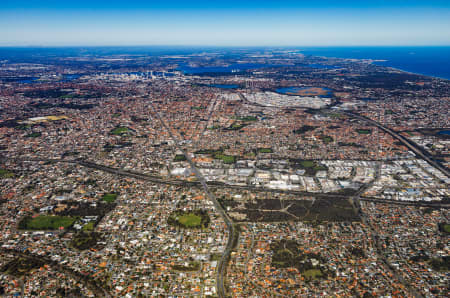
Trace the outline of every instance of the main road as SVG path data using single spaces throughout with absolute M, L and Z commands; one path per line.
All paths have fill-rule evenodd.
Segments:
M 222 218 L 227 226 L 229 232 L 229 236 L 226 247 L 223 253 L 217 269 L 216 284 L 219 297 L 225 297 L 226 293 L 224 283 L 226 269 L 231 256 L 231 253 L 239 238 L 239 233 L 233 220 L 230 218 L 209 188 L 207 184 L 211 187 L 223 187 L 254 190 L 255 191 L 266 191 L 281 192 L 328 197 L 339 197 L 342 195 L 336 194 L 330 194 L 308 193 L 292 191 L 281 191 L 256 187 L 246 186 L 239 186 L 220 184 L 207 183 L 188 153 L 181 146 L 170 129 L 160 115 L 155 109 L 150 101 L 150 107 L 153 113 L 158 119 L 173 141 L 176 148 L 182 152 L 189 164 L 198 181 L 198 182 L 190 182 L 179 180 L 166 180 L 159 177 L 132 171 L 127 171 L 81 160 L 43 159 L 17 159 L 25 161 L 40 161 L 63 162 L 78 164 L 85 167 L 92 168 L 111 173 L 149 181 L 156 183 L 168 184 L 184 186 L 198 186 L 199 183 L 204 190 L 207 197 L 213 204 L 215 208 Z M 390 129 L 373 120 L 351 112 L 341 112 L 349 116 L 369 123 L 379 128 L 397 139 L 413 152 L 444 173 L 450 178 L 449 171 L 430 158 L 430 154 L 407 139 Z M 246 100 L 245 96 L 239 93 L 241 99 Z M 354 198 L 358 201 L 360 198 L 358 193 Z
M 427 151 L 423 149 L 413 142 L 402 136 L 391 129 L 383 125 L 378 122 L 366 117 L 350 112 L 346 111 L 342 111 L 342 113 L 359 120 L 364 121 L 377 127 L 383 131 L 389 134 L 395 138 L 412 151 L 417 155 L 442 172 L 448 177 L 450 177 L 449 171 L 440 164 L 434 160 L 432 158 L 431 154 Z
M 348 111 L 340 111 L 342 113 L 359 120 L 367 122 L 379 128 L 394 137 L 417 155 L 442 172 L 448 177 L 450 177 L 449 171 L 444 167 L 433 159 L 430 153 L 413 142 L 402 136 L 391 129 L 383 125 L 378 122 L 371 119 L 355 113 Z M 251 102 L 239 91 L 238 94 L 242 101 L 252 105 L 259 106 L 265 106 L 257 103 Z M 300 108 L 295 106 L 290 107 L 293 108 Z
M 43 262 L 51 267 L 57 271 L 66 273 L 67 274 L 77 281 L 81 282 L 83 284 L 94 293 L 96 297 L 111 297 L 111 294 L 107 290 L 102 287 L 98 285 L 97 281 L 92 278 L 91 276 L 83 274 L 67 266 L 65 266 L 45 256 L 36 255 L 29 252 L 21 251 L 13 249 L 8 249 L 1 246 L 0 252 L 14 255 L 19 257 L 23 257 L 32 260 Z
M 198 181 L 188 181 L 180 179 L 164 179 L 156 175 L 151 175 L 139 172 L 116 168 L 80 159 L 74 160 L 57 159 L 37 158 L 14 158 L 7 161 L 24 162 L 42 162 L 65 163 L 76 164 L 88 168 L 120 176 L 127 177 L 143 181 L 147 181 L 152 183 L 159 184 L 172 185 L 184 187 L 200 187 L 204 188 L 203 184 Z M 300 191 L 276 189 L 262 187 L 239 185 L 230 185 L 213 181 L 206 182 L 208 189 L 215 188 L 224 188 L 240 190 L 247 190 L 255 192 L 263 192 L 289 194 L 305 197 L 311 197 L 327 199 L 346 199 L 361 193 L 366 187 L 362 188 L 355 193 L 346 194 L 332 193 L 320 193 Z M 367 197 L 368 198 L 360 198 L 361 201 L 365 201 L 379 203 L 401 205 L 411 205 L 427 207 L 436 207 L 449 208 L 450 204 L 435 202 L 398 201 L 392 200 L 386 200 Z M 0 161 L 5 161 L 8 159 L 0 157 Z
M 185 149 L 181 147 L 178 141 L 173 134 L 171 130 L 166 124 L 154 107 L 150 100 L 150 107 L 153 113 L 167 132 L 178 150 L 182 152 L 189 164 L 197 179 L 203 188 L 207 197 L 211 201 L 226 224 L 229 232 L 229 236 L 226 247 L 219 262 L 217 270 L 216 282 L 217 292 L 219 297 L 225 297 L 226 293 L 224 285 L 224 282 L 227 265 L 230 259 L 232 250 L 237 242 L 239 235 L 235 224 L 222 207 L 212 192 L 209 189 L 207 184 L 203 176 L 198 169 Z

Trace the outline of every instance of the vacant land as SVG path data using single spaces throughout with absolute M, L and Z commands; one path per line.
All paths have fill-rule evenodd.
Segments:
M 318 127 L 308 125 L 304 125 L 299 128 L 294 130 L 293 131 L 294 134 L 302 134 L 306 132 L 315 130 Z
M 198 154 L 200 154 L 211 155 L 211 156 L 217 153 L 222 153 L 223 151 L 223 149 L 203 149 L 199 150 L 193 153 Z
M 201 217 L 197 215 L 193 214 L 187 214 L 179 217 L 178 220 L 180 224 L 186 227 L 196 227 L 200 226 L 201 222 Z
M 270 148 L 259 148 L 258 151 L 260 153 L 273 153 L 273 150 Z
M 36 137 L 40 137 L 41 135 L 41 133 L 39 132 L 33 132 L 25 136 L 26 137 L 32 138 Z
M 110 203 L 114 202 L 117 199 L 118 195 L 119 194 L 111 193 L 107 193 L 102 196 L 102 201 L 104 201 Z
M 18 258 L 12 260 L 1 267 L 0 271 L 13 276 L 20 277 L 27 274 L 31 272 L 32 270 L 37 269 L 45 265 L 45 263 L 37 259 L 33 258 L 18 257 Z
M 131 131 L 130 130 L 128 127 L 117 127 L 110 132 L 113 135 L 122 135 L 127 133 Z
M 333 142 L 335 140 L 330 136 L 326 135 L 322 135 L 321 134 L 320 139 L 326 144 Z
M 177 154 L 176 156 L 175 154 L 174 161 L 185 161 L 187 160 L 185 156 L 182 154 Z
M 312 168 L 316 165 L 315 162 L 306 160 L 302 161 L 301 160 L 300 165 L 304 168 Z
M 223 161 L 223 163 L 227 164 L 231 164 L 235 163 L 236 158 L 235 157 L 235 156 L 228 155 L 221 153 L 217 153 L 212 156 L 216 159 L 219 159 Z
M 100 234 L 93 232 L 80 232 L 75 236 L 71 242 L 71 246 L 79 250 L 83 250 L 92 248 L 96 246 L 98 242 L 101 238 Z
M 210 220 L 208 213 L 204 210 L 199 210 L 187 211 L 177 210 L 170 215 L 168 221 L 169 224 L 175 226 L 192 229 L 193 228 L 207 228 L 209 224 Z
M 305 253 L 297 242 L 293 240 L 283 240 L 285 239 L 272 242 L 270 246 L 272 253 L 272 266 L 279 268 L 296 268 L 307 280 L 311 280 L 322 277 L 327 276 L 327 271 L 325 267 L 326 260 L 321 255 L 312 253 Z
M 223 161 L 223 163 L 227 164 L 231 164 L 235 163 L 236 159 L 236 157 L 231 155 L 228 155 L 223 153 L 224 149 L 222 148 L 218 149 L 202 149 L 195 152 L 195 154 L 203 154 L 208 155 L 215 159 L 219 159 Z
M 257 121 L 258 119 L 257 117 L 253 116 L 245 116 L 243 117 L 234 117 L 234 119 L 238 119 L 237 120 L 249 122 L 250 121 Z
M 445 226 L 444 224 L 444 230 L 446 233 L 450 233 L 450 224 L 446 224 Z
M 243 122 L 234 122 L 230 127 L 223 129 L 226 130 L 239 130 L 245 127 L 246 125 L 247 127 L 247 124 Z
M 58 229 L 62 227 L 67 228 L 71 227 L 78 218 L 76 217 L 66 216 L 44 215 L 40 215 L 33 218 L 29 216 L 22 219 L 19 224 L 19 229 L 32 230 L 54 230 Z
M 316 279 L 324 276 L 323 273 L 320 269 L 310 269 L 305 271 L 301 274 L 307 279 Z
M 95 223 L 91 221 L 92 222 L 89 222 L 83 226 L 82 230 L 85 231 L 93 231 L 95 227 Z
M 439 230 L 445 233 L 450 234 L 450 224 L 448 223 L 442 223 L 440 224 L 439 225 Z
M 323 165 L 318 164 L 316 161 L 308 160 L 292 159 L 290 160 L 291 166 L 295 169 L 301 169 L 305 170 L 305 174 L 309 176 L 315 176 L 318 171 L 326 171 L 327 167 Z
M 360 134 L 367 134 L 367 135 L 372 133 L 372 130 L 370 129 L 356 129 L 356 132 Z
M 14 173 L 8 170 L 4 169 L 0 169 L 0 178 L 12 178 L 14 177 Z
M 313 201 L 309 200 L 284 200 L 282 207 L 280 200 L 274 199 L 257 200 L 252 202 L 245 203 L 245 209 L 238 207 L 230 209 L 233 212 L 237 212 L 242 214 L 246 214 L 246 219 L 240 221 L 261 222 L 296 221 L 315 222 L 351 222 L 360 220 L 358 216 L 355 212 L 351 203 L 345 199 L 332 199 L 318 198 Z M 283 210 L 283 206 L 288 207 L 286 211 Z M 229 206 L 233 206 L 231 203 Z
M 434 270 L 442 272 L 448 272 L 450 269 L 450 256 L 444 256 L 441 258 L 433 258 L 429 263 Z
M 186 272 L 191 271 L 197 271 L 200 269 L 200 265 L 202 265 L 198 262 L 189 262 L 187 266 L 185 265 L 173 265 L 172 268 L 173 270 Z

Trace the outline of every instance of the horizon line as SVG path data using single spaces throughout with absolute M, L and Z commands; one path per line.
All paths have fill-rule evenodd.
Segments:
M 218 45 L 210 44 L 212 45 L 204 44 L 205 45 L 198 44 L 194 45 L 172 44 L 146 44 L 138 45 L 140 44 L 117 45 L 77 45 L 72 45 L 0 45 L 0 48 L 97 48 L 104 47 L 102 48 L 115 47 L 196 47 L 194 48 L 201 47 L 228 48 L 284 48 L 307 47 L 450 47 L 450 44 L 412 44 L 410 45 L 406 44 L 402 45 L 384 44 L 375 44 L 371 45 L 363 44 L 353 44 L 331 45 L 319 45 L 321 44 L 313 45 Z

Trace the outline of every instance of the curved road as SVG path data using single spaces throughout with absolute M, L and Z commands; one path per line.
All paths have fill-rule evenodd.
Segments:
M 420 147 L 416 144 L 389 128 L 384 126 L 378 122 L 363 116 L 350 112 L 340 111 L 349 116 L 369 123 L 375 126 L 394 137 L 417 155 L 442 172 L 448 177 L 450 177 L 449 171 L 437 162 L 431 158 L 431 154 Z
M 74 279 L 84 284 L 88 288 L 92 290 L 96 297 L 111 297 L 110 293 L 105 289 L 99 286 L 95 280 L 88 276 L 82 274 L 82 273 L 78 272 L 71 268 L 60 264 L 58 262 L 54 261 L 49 258 L 42 256 L 40 256 L 25 252 L 12 249 L 0 248 L 0 251 L 6 253 L 14 254 L 14 255 L 43 262 L 48 265 L 60 272 L 64 272 L 69 275 Z
M 189 182 L 182 180 L 164 180 L 159 177 L 136 172 L 113 168 L 86 161 L 80 160 L 44 159 L 17 159 L 24 161 L 41 161 L 62 162 L 78 164 L 82 166 L 96 169 L 114 174 L 126 176 L 133 178 L 146 180 L 156 183 L 168 184 L 184 186 L 197 186 L 201 185 L 204 190 L 206 195 L 225 222 L 229 231 L 229 236 L 227 244 L 217 268 L 217 275 L 216 279 L 218 295 L 220 297 L 225 297 L 226 293 L 224 283 L 226 268 L 231 256 L 232 251 L 239 239 L 239 234 L 235 224 L 222 207 L 214 195 L 210 191 L 208 185 L 211 187 L 225 187 L 237 189 L 247 189 L 255 191 L 264 191 L 281 192 L 305 195 L 310 195 L 336 198 L 342 196 L 338 194 L 331 194 L 309 193 L 297 191 L 287 191 L 275 190 L 257 187 L 228 185 L 224 184 L 211 183 L 207 183 L 187 152 L 182 148 L 170 129 L 150 102 L 150 107 L 164 128 L 169 134 L 170 138 L 174 141 L 176 148 L 182 152 L 188 162 L 196 177 L 199 182 Z M 450 177 L 448 170 L 435 161 L 431 159 L 429 153 L 399 134 L 375 121 L 366 117 L 349 112 L 341 112 L 349 116 L 369 123 L 377 127 L 397 139 L 409 149 L 449 177 Z M 436 204 L 447 208 L 449 204 Z M 244 100 L 247 99 L 239 92 L 240 97 Z M 363 199 L 367 201 L 376 201 L 369 199 Z M 103 290 L 96 288 L 97 292 Z M 354 196 L 360 199 L 359 195 Z M 348 199 L 348 194 L 344 196 Z M 382 203 L 392 203 L 386 201 Z

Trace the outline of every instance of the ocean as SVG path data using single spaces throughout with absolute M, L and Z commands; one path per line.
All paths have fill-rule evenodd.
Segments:
M 377 64 L 392 67 L 414 73 L 443 78 L 450 79 L 450 46 L 385 47 L 380 46 L 378 47 L 291 47 L 285 49 L 297 49 L 307 55 L 344 58 L 386 60 L 385 62 L 376 62 Z M 0 60 L 6 59 L 12 62 L 21 63 L 28 62 L 32 63 L 39 62 L 45 62 L 49 58 L 59 56 L 65 57 L 70 56 L 77 56 L 89 54 L 98 55 L 135 54 L 160 55 L 185 55 L 204 51 L 209 52 L 240 50 L 244 50 L 237 48 L 203 47 L 172 47 L 155 46 L 151 47 L 108 47 L 38 48 L 26 48 L 0 47 Z M 185 67 L 184 71 L 190 73 L 213 71 L 231 72 L 233 70 L 244 70 L 252 67 L 259 66 L 256 64 L 238 64 L 223 68 L 214 68 L 201 70 L 193 68 Z M 250 47 L 245 50 L 270 50 L 270 48 Z M 311 65 L 314 67 L 321 67 L 317 65 Z
M 420 46 L 415 47 L 312 47 L 298 48 L 303 53 L 307 55 L 330 57 L 361 59 L 387 60 L 383 62 L 375 62 L 376 64 L 395 68 L 414 73 L 447 79 L 450 79 L 450 46 Z

